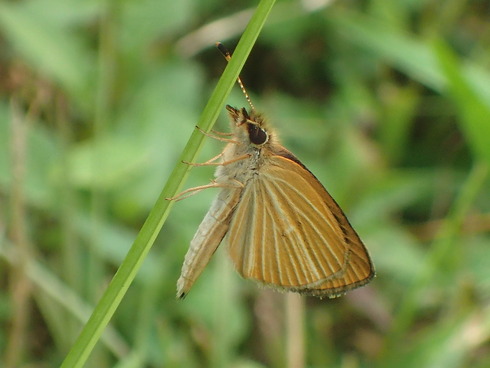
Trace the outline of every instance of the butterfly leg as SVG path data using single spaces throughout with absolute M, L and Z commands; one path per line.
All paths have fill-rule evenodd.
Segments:
M 179 201 L 190 197 L 198 193 L 203 190 L 210 188 L 238 188 L 236 187 L 242 188 L 243 184 L 237 180 L 233 178 L 232 182 L 225 182 L 221 183 L 214 180 L 210 183 L 205 185 L 190 188 L 172 197 L 165 198 L 166 200 L 173 201 Z
M 229 133 L 225 132 L 222 132 L 214 130 L 211 130 L 212 133 L 219 136 L 233 136 L 234 134 L 235 133 L 227 132 Z
M 210 184 L 203 185 L 187 189 L 180 193 L 172 197 L 165 198 L 167 199 L 165 200 L 174 201 L 179 201 L 190 197 L 196 194 L 205 189 L 212 188 L 220 187 L 223 186 L 217 183 L 213 180 Z
M 242 160 L 250 158 L 252 156 L 249 154 L 245 154 L 230 160 L 222 162 L 218 165 L 223 166 L 225 166 L 236 162 Z
M 186 161 L 181 161 L 185 164 L 192 166 L 207 166 L 220 165 L 220 163 L 214 163 L 214 161 L 215 161 L 223 156 L 224 152 L 221 152 L 221 153 L 215 156 L 207 161 L 203 163 L 194 163 Z
M 231 136 L 234 134 L 230 133 L 224 133 L 213 131 L 213 133 L 217 135 L 215 135 L 208 133 L 203 130 L 198 126 L 196 126 L 197 131 L 198 130 L 204 135 L 210 138 L 227 143 L 239 144 L 241 143 L 235 140 L 221 137 L 219 136 Z
M 182 162 L 191 166 L 198 166 L 196 167 L 203 166 L 225 166 L 250 157 L 250 154 L 245 154 L 230 160 L 222 162 L 214 162 L 224 154 L 224 152 L 223 152 L 218 155 L 203 163 L 193 163 L 186 161 Z

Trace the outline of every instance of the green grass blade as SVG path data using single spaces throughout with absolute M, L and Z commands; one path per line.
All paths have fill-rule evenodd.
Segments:
M 415 276 L 411 288 L 406 291 L 404 299 L 400 302 L 398 310 L 392 324 L 392 330 L 389 332 L 385 347 L 385 353 L 390 357 L 397 359 L 393 346 L 395 342 L 400 341 L 409 328 L 415 317 L 417 308 L 418 297 L 423 289 L 430 284 L 430 280 L 436 275 L 437 271 L 445 261 L 452 256 L 454 243 L 460 232 L 462 224 L 478 194 L 483 190 L 488 176 L 488 165 L 482 162 L 475 165 L 469 174 L 457 197 L 454 202 L 450 212 L 441 227 L 438 234 L 431 247 L 421 272 Z M 389 367 L 392 362 L 392 359 L 386 359 Z
M 462 71 L 463 69 L 456 55 L 443 40 L 437 40 L 433 45 L 435 54 L 437 57 L 442 71 L 447 79 L 448 85 L 448 91 L 457 109 L 459 116 L 459 124 L 474 154 L 477 158 L 482 159 L 488 164 L 490 164 L 490 145 L 488 141 L 490 134 L 490 110 L 488 102 L 474 88 L 468 78 Z
M 191 168 L 181 161 L 194 161 L 202 146 L 205 137 L 196 129 L 191 136 L 179 160 L 162 192 L 127 255 L 69 353 L 62 364 L 62 367 L 82 367 L 125 294 L 151 247 L 166 219 L 173 203 L 164 199 L 173 196 L 182 188 Z M 246 29 L 234 53 L 233 57 L 225 70 L 203 112 L 197 124 L 205 131 L 210 131 L 220 112 L 230 91 L 254 44 L 274 4 L 275 0 L 262 0 L 259 4 Z

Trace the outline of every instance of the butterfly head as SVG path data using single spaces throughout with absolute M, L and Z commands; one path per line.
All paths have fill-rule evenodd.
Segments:
M 236 133 L 239 140 L 244 141 L 257 147 L 260 147 L 268 143 L 271 138 L 271 135 L 262 116 L 253 110 L 249 113 L 245 108 L 237 109 L 229 105 L 226 106 L 226 107 L 234 124 Z

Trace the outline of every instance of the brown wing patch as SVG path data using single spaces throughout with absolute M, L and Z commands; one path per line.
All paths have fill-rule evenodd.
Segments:
M 348 290 L 366 284 L 374 275 L 374 270 L 365 247 L 339 207 L 317 179 L 298 161 L 288 157 L 272 156 L 269 164 L 261 168 L 258 175 L 247 184 L 232 219 L 228 236 L 231 257 L 237 270 L 243 277 L 252 279 L 264 284 L 302 293 L 321 296 L 335 296 Z

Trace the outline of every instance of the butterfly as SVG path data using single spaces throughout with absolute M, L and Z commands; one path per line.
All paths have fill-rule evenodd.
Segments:
M 177 285 L 177 298 L 185 297 L 222 241 L 228 243 L 230 257 L 236 270 L 243 278 L 280 290 L 321 297 L 336 297 L 350 290 L 367 284 L 375 275 L 374 267 L 366 248 L 341 209 L 320 182 L 297 157 L 281 145 L 274 130 L 255 109 L 239 78 L 237 79 L 250 105 L 250 110 L 226 106 L 231 122 L 232 130 L 231 139 L 215 136 L 220 140 L 228 142 L 222 153 L 202 165 L 217 165 L 215 180 L 210 184 L 188 190 L 180 194 L 212 187 L 220 188 L 220 192 L 209 209 L 190 244 Z M 232 55 L 218 42 L 218 47 L 229 61 Z

